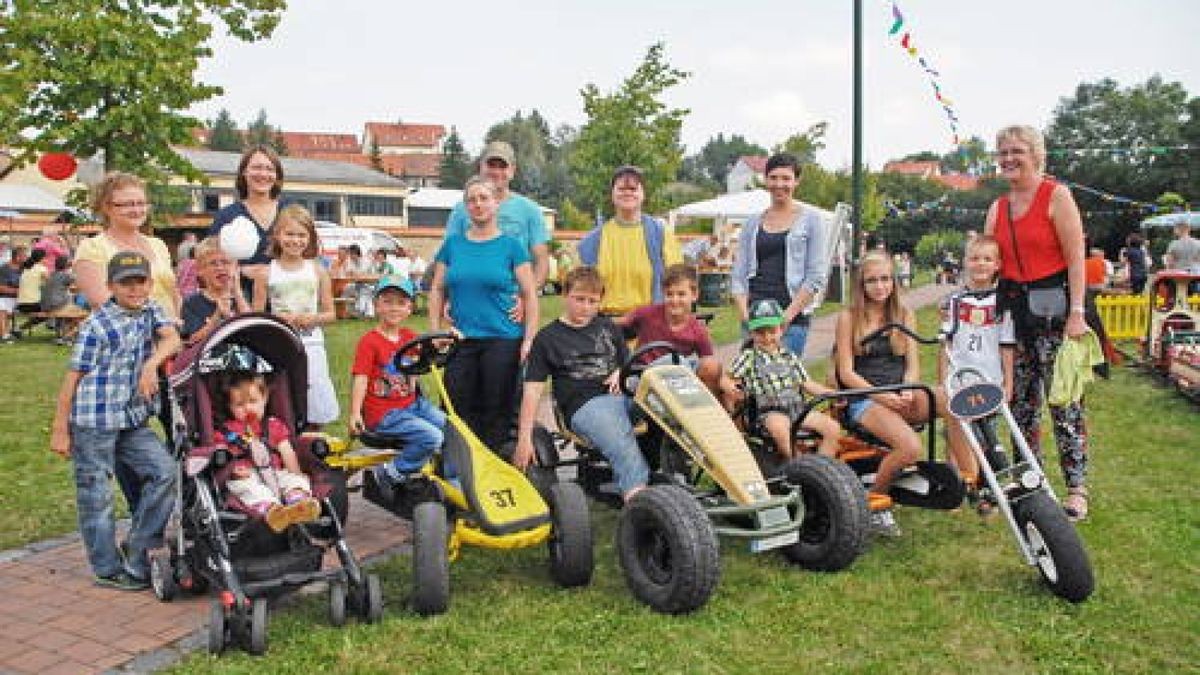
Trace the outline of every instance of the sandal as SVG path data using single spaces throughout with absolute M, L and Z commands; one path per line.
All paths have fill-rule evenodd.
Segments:
M 1088 511 L 1087 488 L 1081 486 L 1068 488 L 1067 496 L 1063 503 L 1063 508 L 1071 522 L 1078 522 L 1083 520 L 1087 517 Z

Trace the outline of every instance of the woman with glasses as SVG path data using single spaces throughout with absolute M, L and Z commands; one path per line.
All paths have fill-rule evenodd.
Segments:
M 139 178 L 128 173 L 114 172 L 106 175 L 93 191 L 92 210 L 99 216 L 104 229 L 100 233 L 81 242 L 74 258 L 74 271 L 78 288 L 94 311 L 111 296 L 106 282 L 108 261 L 117 253 L 123 251 L 135 251 L 141 253 L 150 261 L 153 284 L 150 297 L 159 304 L 171 318 L 179 317 L 180 302 L 170 251 L 162 240 L 146 233 L 150 208 L 144 182 Z
M 1077 339 L 1089 331 L 1085 321 L 1085 247 L 1081 214 L 1067 187 L 1044 175 L 1046 154 L 1043 136 L 1032 127 L 1020 125 L 1004 128 L 997 134 L 997 159 L 1002 176 L 1009 182 L 1009 190 L 991 205 L 986 218 L 985 233 L 994 236 L 1001 248 L 1001 299 L 1013 313 L 1017 343 L 1014 360 L 1012 411 L 1031 449 L 1041 457 L 1041 408 L 1053 380 L 1056 354 L 1064 338 Z M 1073 521 L 1085 518 L 1088 510 L 1086 480 L 1088 438 L 1083 400 L 1049 408 L 1068 493 L 1062 505 Z M 1035 293 L 1044 297 L 1057 292 L 1061 311 L 1052 313 L 1033 306 L 1029 299 Z
M 268 272 L 271 259 L 269 253 L 269 235 L 281 207 L 280 195 L 282 190 L 283 176 L 282 163 L 275 151 L 268 147 L 260 145 L 247 150 L 239 161 L 235 183 L 238 200 L 217 212 L 209 229 L 208 235 L 217 237 L 223 249 L 238 261 L 243 293 L 247 301 L 252 300 L 254 281 Z

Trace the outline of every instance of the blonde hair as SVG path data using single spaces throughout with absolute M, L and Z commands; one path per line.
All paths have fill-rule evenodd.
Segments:
M 860 354 L 862 349 L 860 341 L 867 333 L 867 300 L 864 280 L 867 268 L 876 265 L 885 266 L 893 280 L 892 291 L 883 304 L 882 324 L 902 323 L 908 326 L 911 322 L 911 312 L 900 302 L 898 286 L 895 282 L 894 266 L 890 256 L 880 250 L 871 250 L 864 255 L 854 275 L 851 302 L 849 310 L 852 322 L 853 349 L 855 354 Z M 893 354 L 902 355 L 907 353 L 910 338 L 897 331 L 892 331 L 889 336 Z
M 219 237 L 213 236 L 209 236 L 197 243 L 192 250 L 192 258 L 199 262 L 204 257 L 218 253 L 225 253 L 221 247 Z
M 142 191 L 144 196 L 148 199 L 147 191 L 145 182 L 137 176 L 126 172 L 113 171 L 106 174 L 98 184 L 93 188 L 90 205 L 93 212 L 97 214 L 106 229 L 109 224 L 104 208 L 109 205 L 113 195 L 116 191 L 127 188 L 136 188 Z M 143 229 L 148 225 L 144 224 Z
M 498 197 L 498 190 L 497 186 L 487 179 L 480 175 L 473 175 L 465 183 L 463 189 L 463 198 L 465 200 L 471 189 L 477 186 L 484 186 L 494 197 Z
M 318 256 L 319 250 L 318 234 L 316 230 L 314 218 L 306 208 L 298 204 L 292 204 L 283 208 L 279 213 L 270 231 L 270 238 L 269 255 L 273 258 L 280 258 L 282 251 L 279 241 L 278 233 L 287 221 L 301 226 L 307 231 L 309 239 L 308 243 L 302 254 L 305 259 L 314 259 Z
M 1030 149 L 1033 160 L 1039 172 L 1044 172 L 1046 167 L 1046 148 L 1043 134 L 1030 125 L 1010 125 L 1000 130 L 996 137 L 996 145 L 997 151 L 1003 141 L 1015 141 L 1027 145 Z

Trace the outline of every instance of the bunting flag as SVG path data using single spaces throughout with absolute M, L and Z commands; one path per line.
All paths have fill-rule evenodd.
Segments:
M 920 54 L 913 40 L 911 31 L 904 31 L 899 44 L 910 56 L 915 58 L 922 69 L 929 77 L 934 90 L 935 99 L 942 108 L 948 121 L 954 146 L 960 146 L 959 126 L 960 121 L 953 107 L 953 102 L 942 93 L 939 81 L 941 73 L 932 67 L 927 59 Z M 893 23 L 887 35 L 892 36 L 899 34 L 906 24 L 904 16 L 895 0 L 891 0 Z
M 1055 180 L 1073 190 L 1085 193 L 1096 197 L 1107 204 L 1109 208 L 1101 209 L 1080 210 L 1085 217 L 1127 214 L 1131 212 L 1148 215 L 1158 213 L 1160 208 L 1157 204 L 1137 200 L 1060 178 L 1054 176 Z M 985 215 L 988 209 L 960 207 L 947 205 L 948 192 L 937 199 L 922 203 L 908 201 L 902 202 L 889 200 L 883 203 L 890 217 L 899 218 L 920 216 L 932 212 L 946 213 L 957 215 Z
M 1200 146 L 1177 145 L 1175 146 L 1146 146 L 1097 148 L 1065 148 L 1049 149 L 1046 155 L 1056 157 L 1079 156 L 1108 156 L 1114 158 L 1120 158 L 1141 155 L 1164 155 L 1174 152 L 1186 152 L 1200 150 Z

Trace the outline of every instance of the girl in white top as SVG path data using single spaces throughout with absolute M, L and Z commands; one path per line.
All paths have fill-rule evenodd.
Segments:
M 307 356 L 308 372 L 307 421 L 313 430 L 338 418 L 339 410 L 335 390 L 329 375 L 328 363 L 321 326 L 334 321 L 335 315 L 331 284 L 328 274 L 316 260 L 318 253 L 318 240 L 314 221 L 310 213 L 301 205 L 290 205 L 281 210 L 271 231 L 270 254 L 273 258 L 267 276 L 256 279 L 253 304 L 255 311 L 265 311 L 269 303 L 272 313 L 298 331 L 302 337 Z

